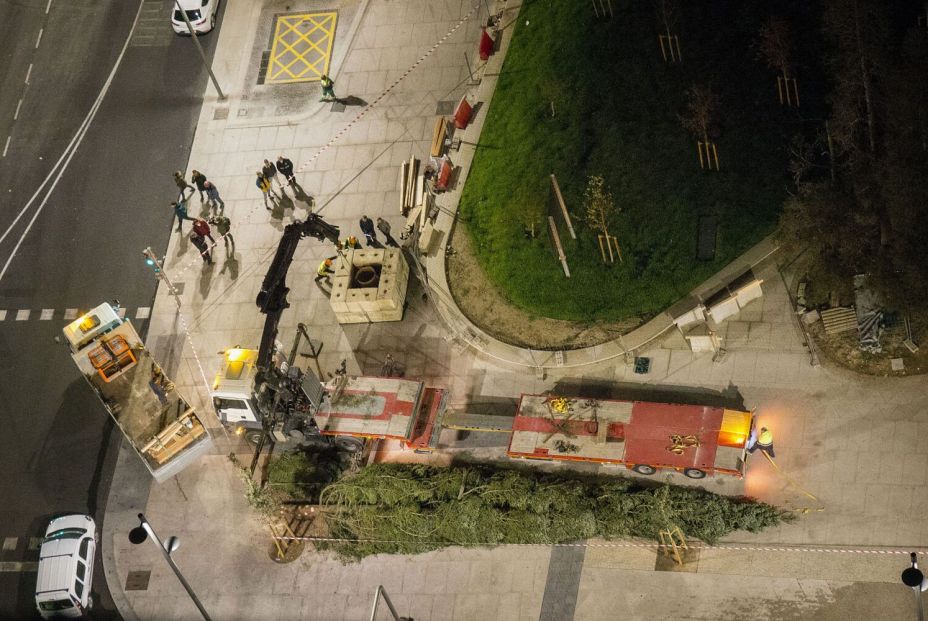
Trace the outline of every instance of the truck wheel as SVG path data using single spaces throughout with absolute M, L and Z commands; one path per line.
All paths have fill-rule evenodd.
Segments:
M 341 451 L 348 453 L 358 453 L 362 451 L 364 447 L 364 442 L 362 439 L 351 436 L 337 436 L 334 441 L 337 448 Z
M 260 430 L 249 430 L 244 433 L 244 438 L 247 443 L 253 446 L 257 446 L 259 443 L 264 432 Z
M 688 477 L 694 479 L 701 479 L 707 476 L 706 472 L 702 470 L 694 468 L 686 468 L 683 473 Z
M 637 473 L 644 475 L 652 475 L 656 473 L 657 469 L 652 466 L 644 464 L 637 464 L 632 467 L 632 470 Z

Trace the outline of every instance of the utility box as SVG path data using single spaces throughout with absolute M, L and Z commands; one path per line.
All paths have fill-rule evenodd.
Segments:
M 339 324 L 397 321 L 402 319 L 409 274 L 409 269 L 401 250 L 394 248 L 375 249 L 371 248 L 347 249 L 343 258 L 339 257 L 335 261 L 336 268 L 330 300 L 330 305 Z

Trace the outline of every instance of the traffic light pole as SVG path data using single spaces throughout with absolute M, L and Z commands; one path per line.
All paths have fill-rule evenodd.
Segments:
M 169 292 L 175 300 L 179 311 L 181 304 L 178 292 L 164 271 L 162 261 L 158 259 L 154 252 L 150 247 L 146 247 L 143 251 L 143 255 L 146 259 L 147 264 L 154 267 L 156 276 L 166 284 Z

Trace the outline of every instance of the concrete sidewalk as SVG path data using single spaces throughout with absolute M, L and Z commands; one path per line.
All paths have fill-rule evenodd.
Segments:
M 446 293 L 441 252 L 427 260 L 439 308 L 424 303 L 421 288 L 411 280 L 406 317 L 396 324 L 339 326 L 312 276 L 330 248 L 309 238 L 297 251 L 288 281 L 290 306 L 279 328 L 285 344 L 300 321 L 324 344 L 320 365 L 330 371 L 344 358 L 351 373 L 378 374 L 388 352 L 404 366 L 407 375 L 449 388 L 456 407 L 574 384 L 618 386 L 632 396 L 657 389 L 717 396 L 733 386 L 777 433 L 778 463 L 790 478 L 819 497 L 814 503 L 762 460 L 753 460 L 745 481 L 717 478 L 703 483 L 709 490 L 751 495 L 786 506 L 824 508 L 784 527 L 756 535 L 736 534 L 744 549 L 706 550 L 682 572 L 656 571 L 657 555 L 651 546 L 594 543 L 591 547 L 505 546 L 493 549 L 451 549 L 414 556 L 385 556 L 345 565 L 327 555 L 307 552 L 295 563 L 278 566 L 268 558 L 269 534 L 244 501 L 242 485 L 225 455 L 237 451 L 247 460 L 248 449 L 207 414 L 217 445 L 214 453 L 165 484 L 154 486 L 135 455 L 124 450 L 118 462 L 106 515 L 102 548 L 110 588 L 125 619 L 196 619 L 197 612 L 152 545 L 132 546 L 125 537 L 143 510 L 162 536 L 179 535 L 183 543 L 175 558 L 214 619 L 367 619 L 376 585 L 383 584 L 402 613 L 418 619 L 476 619 L 739 618 L 865 618 L 880 605 L 887 619 L 907 617 L 912 595 L 897 582 L 908 557 L 893 553 L 812 552 L 756 550 L 791 543 L 883 550 L 883 546 L 919 546 L 928 541 L 928 522 L 920 509 L 926 497 L 928 449 L 916 441 L 928 428 L 928 402 L 921 379 L 856 378 L 828 368 L 812 368 L 792 314 L 783 280 L 771 260 L 757 265 L 765 295 L 722 326 L 728 354 L 721 362 L 691 352 L 680 337 L 640 338 L 641 354 L 652 358 L 651 373 L 637 376 L 609 344 L 570 354 L 568 361 L 583 366 L 563 368 L 480 335 L 454 307 Z M 473 59 L 485 11 L 480 3 L 416 0 L 343 0 L 330 6 L 315 2 L 227 3 L 213 65 L 231 100 L 204 104 L 188 167 L 203 171 L 220 188 L 236 241 L 234 252 L 216 248 L 216 267 L 204 267 L 185 237 L 172 237 L 165 270 L 182 289 L 183 316 L 162 287 L 153 308 L 148 344 L 181 391 L 202 412 L 212 412 L 206 388 L 219 365 L 218 351 L 233 345 L 255 346 L 264 321 L 253 302 L 285 224 L 307 215 L 308 204 L 295 199 L 283 209 L 266 212 L 252 179 L 262 160 L 284 154 L 305 169 L 297 176 L 327 220 L 360 237 L 359 216 L 383 217 L 400 231 L 398 168 L 409 156 L 426 157 L 438 105 L 466 94 L 485 102 L 470 133 L 479 131 L 512 29 L 505 29 L 501 52 L 492 58 L 478 90 L 469 91 L 464 53 Z M 272 90 L 249 85 L 275 13 L 334 8 L 347 18 L 334 43 L 333 64 L 337 94 L 373 102 L 401 77 L 406 76 L 359 119 L 359 106 L 339 111 L 319 103 L 312 86 L 293 85 L 310 103 L 285 95 L 285 104 L 297 112 L 278 115 Z M 124 589 L 131 572 L 149 573 L 145 590 Z M 519 2 L 503 2 L 505 25 L 516 19 Z M 442 195 L 439 205 L 453 212 L 456 194 Z M 454 163 L 466 165 L 469 156 L 463 147 Z M 675 482 L 692 483 L 680 475 L 666 475 Z

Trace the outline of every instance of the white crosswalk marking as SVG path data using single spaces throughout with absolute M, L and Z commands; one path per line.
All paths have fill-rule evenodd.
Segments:
M 37 550 L 41 547 L 42 538 L 40 537 L 29 537 L 28 548 L 30 550 Z
M 7 311 L 5 310 L 0 310 L 0 321 L 4 321 L 5 320 L 7 315 Z
M 121 307 L 118 312 L 118 316 L 121 318 L 125 318 L 126 313 L 126 309 L 125 307 Z
M 38 562 L 0 562 L 0 573 L 11 573 L 32 572 L 36 572 L 38 569 Z
M 136 314 L 136 319 L 144 319 L 149 318 L 150 314 L 150 307 L 139 307 Z
M 18 537 L 7 537 L 3 539 L 2 550 L 7 551 L 14 551 L 17 547 L 18 541 Z
M 69 308 L 65 309 L 63 318 L 70 321 L 76 318 L 78 314 L 78 308 Z
M 52 320 L 54 313 L 54 309 L 42 309 L 40 317 L 40 320 Z
M 15 319 L 17 321 L 23 321 L 28 320 L 31 313 L 30 309 L 21 309 L 17 311 Z

